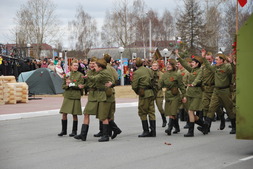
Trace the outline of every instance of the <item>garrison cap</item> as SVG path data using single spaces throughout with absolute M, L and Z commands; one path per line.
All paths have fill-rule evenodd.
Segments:
M 96 64 L 97 62 L 98 66 L 103 67 L 101 68 L 106 68 L 107 64 L 108 63 L 104 60 L 106 59 L 100 58 L 102 59 L 97 59 Z
M 110 63 L 111 59 L 111 56 L 110 55 L 106 53 L 105 55 L 104 53 L 104 58 L 107 63 Z
M 90 62 L 96 62 L 97 60 L 97 59 L 94 55 L 90 60 Z
M 138 67 L 142 66 L 143 62 L 141 58 L 139 57 L 137 57 L 136 60 L 136 66 Z
M 220 53 L 219 53 L 215 55 L 219 57 L 220 57 L 225 60 L 227 60 L 227 58 L 224 54 Z
M 201 65 L 203 62 L 203 58 L 199 56 L 194 56 L 193 61 L 194 59 L 197 60 Z
M 186 62 L 191 62 L 192 60 L 192 58 L 188 57 L 186 58 L 185 59 Z

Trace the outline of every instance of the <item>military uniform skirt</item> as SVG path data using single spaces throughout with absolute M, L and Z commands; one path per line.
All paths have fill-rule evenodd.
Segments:
M 112 102 L 98 102 L 98 119 L 101 121 L 103 121 L 107 119 L 111 119 L 113 116 L 115 108 L 115 104 Z
M 82 115 L 81 102 L 80 100 L 73 100 L 65 98 L 64 97 L 63 103 L 60 110 L 60 113 L 64 113 L 76 115 Z
M 84 114 L 95 115 L 97 115 L 98 109 L 98 102 L 97 101 L 93 101 L 92 103 L 92 101 L 88 101 L 86 105 L 84 110 Z
M 202 98 L 196 97 L 187 97 L 187 101 L 188 103 L 187 104 L 188 110 L 195 111 L 200 111 L 202 108 Z
M 179 97 L 172 100 L 166 100 L 165 105 L 165 116 L 170 116 L 174 115 L 173 116 L 177 115 L 178 110 L 180 105 L 180 101 L 179 98 Z

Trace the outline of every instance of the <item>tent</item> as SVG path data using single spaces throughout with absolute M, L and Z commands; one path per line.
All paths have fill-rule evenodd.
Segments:
M 63 93 L 62 85 L 63 81 L 61 77 L 58 74 L 51 70 L 47 68 L 39 68 L 32 72 L 28 78 L 25 81 L 29 87 L 29 93 L 34 94 L 59 94 Z M 21 74 L 20 76 L 26 76 L 26 74 L 24 75 Z M 24 72 L 27 73 L 29 72 Z
M 35 70 L 30 71 L 21 73 L 18 77 L 18 82 L 24 82 L 33 74 Z

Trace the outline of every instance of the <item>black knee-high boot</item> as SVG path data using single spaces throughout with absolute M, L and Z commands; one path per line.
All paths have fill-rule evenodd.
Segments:
M 185 117 L 185 109 L 179 109 L 179 113 L 180 121 L 185 121 L 186 120 Z
M 165 127 L 167 123 L 167 122 L 165 114 L 161 113 L 162 121 L 163 121 L 162 126 L 163 127 Z
M 89 127 L 90 126 L 86 124 L 82 124 L 82 126 L 81 133 L 78 135 L 74 136 L 75 139 L 81 139 L 82 141 L 86 141 L 88 131 Z
M 113 139 L 117 137 L 117 135 L 121 133 L 122 131 L 121 130 L 112 119 L 110 122 L 109 120 L 109 124 L 111 128 L 111 129 L 113 132 L 112 136 L 110 137 Z
M 174 123 L 175 131 L 174 129 L 173 134 L 178 134 L 176 133 L 180 132 L 179 120 L 177 117 L 175 120 L 174 118 Z
M 70 137 L 74 137 L 77 133 L 78 121 L 73 121 L 72 132 L 73 133 L 69 134 Z
M 97 141 L 101 142 L 105 142 L 109 141 L 108 129 L 109 125 L 107 124 L 103 124 L 103 133 L 102 137 Z
M 220 130 L 223 130 L 225 127 L 225 121 L 224 112 L 219 116 L 220 120 Z
M 204 122 L 202 119 L 198 119 L 198 120 L 194 122 L 199 125 L 199 126 L 201 126 L 196 128 L 204 134 L 204 135 L 207 134 L 208 134 L 208 125 L 205 123 Z
M 150 122 L 150 129 L 151 129 L 150 133 L 150 137 L 156 137 L 156 122 L 157 121 L 153 120 L 148 121 Z
M 230 134 L 236 134 L 236 119 L 234 118 L 235 119 L 230 119 L 232 128 L 230 132 Z
M 63 120 L 61 121 L 62 123 L 62 129 L 61 133 L 58 134 L 58 136 L 68 135 L 67 134 L 67 120 Z
M 174 119 L 170 118 L 169 120 L 168 127 L 165 131 L 166 134 L 167 132 L 167 135 L 171 135 L 171 132 L 173 128 L 174 124 Z
M 103 126 L 102 121 L 99 121 L 99 132 L 96 134 L 94 134 L 94 137 L 101 137 L 103 134 L 102 129 L 103 131 Z
M 142 124 L 143 132 L 142 134 L 138 135 L 138 137 L 150 137 L 149 129 L 148 122 L 147 120 L 142 120 Z
M 189 122 L 189 126 L 188 133 L 183 136 L 185 137 L 194 137 L 194 122 Z
M 196 113 L 199 118 L 199 119 L 203 120 L 203 111 L 197 111 Z

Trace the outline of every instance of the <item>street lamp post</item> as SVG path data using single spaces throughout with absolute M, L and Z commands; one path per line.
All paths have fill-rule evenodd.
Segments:
M 28 52 L 28 57 L 30 57 L 30 52 L 31 44 L 29 43 L 27 44 Z
M 122 55 L 124 51 L 124 48 L 123 47 L 119 47 L 118 50 L 121 55 L 121 86 L 125 85 L 124 84 L 124 80 L 123 71 L 123 60 Z
M 151 59 L 151 58 L 152 54 L 151 56 L 152 45 L 151 32 L 152 25 L 151 24 L 151 20 L 149 17 L 149 51 L 150 49 L 149 54 L 149 59 Z
M 52 55 L 53 53 L 52 57 L 53 61 L 55 60 L 54 51 L 55 46 L 53 44 L 52 49 Z
M 165 57 L 164 64 L 166 68 L 166 66 L 167 62 L 166 64 L 167 60 L 168 49 L 166 48 L 163 49 L 164 59 Z

